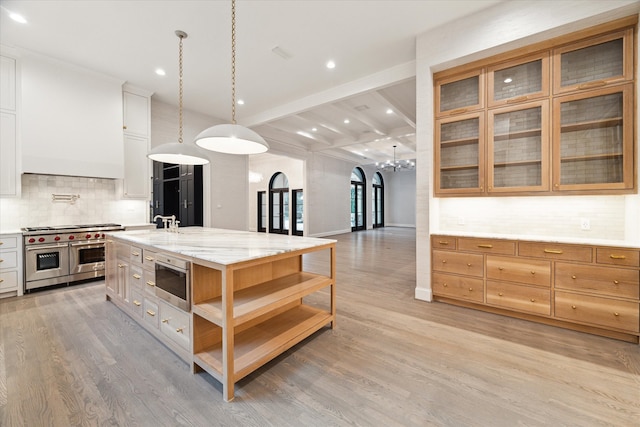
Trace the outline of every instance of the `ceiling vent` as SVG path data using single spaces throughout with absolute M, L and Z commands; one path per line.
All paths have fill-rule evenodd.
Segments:
M 363 104 L 364 105 L 355 106 L 354 109 L 359 112 L 364 111 L 370 109 L 368 106 Z

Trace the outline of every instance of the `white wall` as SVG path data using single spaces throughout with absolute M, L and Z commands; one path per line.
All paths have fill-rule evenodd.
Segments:
M 23 53 L 21 57 L 22 135 L 22 172 L 110 178 L 122 178 L 124 174 L 122 120 L 122 81 L 59 61 L 29 53 Z
M 305 189 L 304 180 L 304 161 L 287 157 L 266 153 L 262 154 L 249 156 L 249 190 L 247 195 L 249 208 L 249 231 L 257 231 L 257 191 L 266 191 L 267 197 L 269 193 L 269 184 L 272 177 L 275 173 L 280 172 L 284 173 L 287 177 L 290 190 Z M 303 199 L 307 200 L 307 195 L 305 191 Z M 307 213 L 305 208 L 304 211 L 305 218 Z M 295 217 L 290 214 L 290 218 Z
M 246 195 L 248 191 L 248 156 L 229 155 L 211 152 L 207 152 L 210 163 L 203 167 L 204 217 L 204 226 L 240 230 L 248 230 L 249 222 L 249 208 Z M 155 100 L 152 95 L 151 110 L 151 147 L 165 143 L 178 141 L 178 111 L 177 107 Z M 183 114 L 183 144 L 194 144 L 195 137 L 203 130 L 217 123 L 207 116 L 184 109 Z
M 383 177 L 385 184 L 385 225 L 389 226 L 410 227 L 416 227 L 416 170 L 391 173 L 383 173 Z
M 429 261 L 417 263 L 417 275 L 416 298 L 431 300 L 429 246 L 429 234 L 461 231 L 456 222 L 460 212 L 464 212 L 466 224 L 464 230 L 492 234 L 501 229 L 501 234 L 515 238 L 538 235 L 549 238 L 557 238 L 556 232 L 562 232 L 565 237 L 578 241 L 586 238 L 584 233 L 576 223 L 576 219 L 589 215 L 592 223 L 592 229 L 587 240 L 606 238 L 616 242 L 640 245 L 640 195 L 598 197 L 574 196 L 458 199 L 433 197 L 433 173 L 431 167 L 417 169 L 417 189 L 416 193 L 417 213 L 416 258 Z M 638 13 L 638 1 L 611 1 L 607 2 L 567 0 L 563 1 L 503 2 L 490 9 L 423 34 L 417 38 L 417 160 L 419 165 L 433 165 L 433 72 L 438 71 L 609 21 Z

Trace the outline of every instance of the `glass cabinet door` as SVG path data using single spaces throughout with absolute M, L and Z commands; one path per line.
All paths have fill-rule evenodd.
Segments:
M 571 91 L 592 89 L 602 87 L 610 84 L 633 79 L 633 29 L 625 30 L 576 43 L 554 50 L 554 93 L 565 93 Z
M 479 193 L 483 191 L 484 161 L 484 146 L 482 130 L 484 126 L 483 121 L 484 114 L 478 113 L 438 120 L 436 126 L 435 160 L 436 164 L 435 171 L 435 191 L 439 194 L 452 194 Z
M 489 111 L 488 136 L 488 192 L 527 191 L 544 191 L 549 189 L 549 170 L 548 101 L 544 100 L 516 106 L 512 106 Z
M 554 102 L 554 190 L 564 190 L 605 189 L 609 190 L 633 188 L 634 161 L 633 156 L 633 130 L 632 126 L 633 102 L 632 97 L 633 83 L 621 86 L 605 88 L 558 98 Z
M 451 77 L 441 79 L 437 81 L 435 89 L 436 111 L 436 116 L 443 116 L 467 113 L 484 107 L 484 75 L 481 70 L 476 70 Z
M 549 92 L 549 56 L 548 51 L 534 56 L 489 67 L 487 72 L 488 94 L 488 103 L 491 107 L 523 102 L 548 96 Z

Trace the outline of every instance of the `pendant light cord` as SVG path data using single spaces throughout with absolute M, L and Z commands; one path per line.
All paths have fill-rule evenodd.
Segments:
M 231 50 L 232 54 L 231 59 L 231 80 L 232 102 L 232 114 L 231 123 L 236 125 L 235 113 L 236 115 L 236 85 L 235 81 L 236 65 L 235 66 L 236 58 L 236 17 L 235 0 L 232 0 L 231 21 Z
M 177 34 L 180 40 L 179 43 L 179 125 L 178 142 L 183 144 L 183 38 L 186 37 L 186 34 L 178 33 Z

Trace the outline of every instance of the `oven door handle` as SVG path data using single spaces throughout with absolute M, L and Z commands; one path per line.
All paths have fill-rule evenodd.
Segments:
M 94 246 L 98 247 L 100 246 L 104 246 L 105 241 L 95 241 L 93 242 L 88 242 L 74 243 L 70 244 L 71 247 L 88 246 Z
M 57 244 L 59 245 L 43 246 L 38 246 L 28 247 L 24 249 L 27 251 L 35 251 L 42 250 L 55 249 L 68 247 L 68 244 Z

